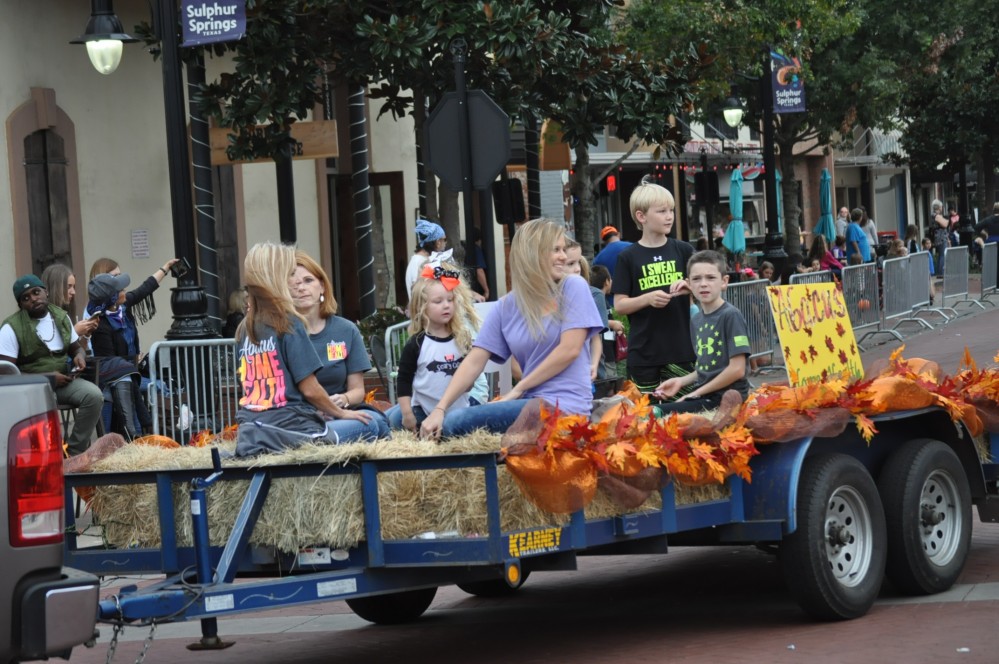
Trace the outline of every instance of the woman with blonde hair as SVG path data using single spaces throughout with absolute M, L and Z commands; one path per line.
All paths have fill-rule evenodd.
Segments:
M 248 456 L 263 452 L 276 452 L 310 441 L 330 441 L 324 416 L 332 418 L 342 417 L 346 411 L 331 400 L 316 377 L 323 365 L 309 338 L 304 319 L 295 309 L 289 284 L 297 267 L 294 247 L 266 242 L 252 246 L 243 261 L 248 301 L 247 314 L 236 332 L 236 348 L 242 394 L 236 419 L 239 423 L 236 456 Z
M 295 250 L 295 267 L 289 283 L 295 310 L 303 318 L 309 338 L 323 365 L 316 377 L 332 402 L 343 410 L 343 414 L 327 422 L 327 427 L 340 443 L 363 439 L 372 440 L 388 436 L 388 422 L 382 413 L 365 405 L 364 373 L 371 368 L 368 353 L 356 324 L 336 315 L 337 304 L 334 298 L 332 283 L 324 269 L 307 252 Z
M 531 398 L 540 398 L 557 405 L 563 413 L 589 414 L 592 403 L 590 372 L 589 339 L 603 327 L 589 291 L 589 285 L 581 277 L 565 274 L 566 240 L 563 224 L 550 219 L 537 219 L 526 223 L 514 235 L 509 255 L 512 289 L 489 312 L 471 350 L 462 362 L 439 402 L 421 425 L 421 434 L 430 437 L 461 435 L 480 428 L 503 432 L 511 425 Z M 523 374 L 519 382 L 498 401 L 445 414 L 452 402 L 469 389 L 490 358 L 501 363 L 512 356 L 520 364 Z

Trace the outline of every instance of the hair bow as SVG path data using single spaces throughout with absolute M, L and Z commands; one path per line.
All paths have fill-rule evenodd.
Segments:
M 453 291 L 460 283 L 460 273 L 456 271 L 445 268 L 440 263 L 432 264 L 428 261 L 424 266 L 421 273 L 421 277 L 440 281 L 447 291 Z

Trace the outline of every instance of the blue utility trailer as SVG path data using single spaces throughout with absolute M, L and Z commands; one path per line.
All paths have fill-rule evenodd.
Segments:
M 791 592 L 806 612 L 819 619 L 848 619 L 864 615 L 875 600 L 886 574 L 902 591 L 925 595 L 949 589 L 961 573 L 969 551 L 972 505 L 977 505 L 982 521 L 999 521 L 999 465 L 979 460 L 982 456 L 966 429 L 939 407 L 874 416 L 879 431 L 868 445 L 852 426 L 835 438 L 810 438 L 763 446 L 752 462 L 752 483 L 730 477 L 727 498 L 677 506 L 673 483 L 661 489 L 662 509 L 588 520 L 581 511 L 571 515 L 568 525 L 504 532 L 501 528 L 497 453 L 482 453 L 413 458 L 363 460 L 340 468 L 321 464 L 223 468 L 216 459 L 215 468 L 67 475 L 66 480 L 66 565 L 99 575 L 164 573 L 164 580 L 142 588 L 122 587 L 116 596 L 100 601 L 99 619 L 120 626 L 200 619 L 208 635 L 220 616 L 329 600 L 345 600 L 360 617 L 382 624 L 415 620 L 430 606 L 438 586 L 454 584 L 478 596 L 515 591 L 534 570 L 575 570 L 577 555 L 666 553 L 670 544 L 697 545 L 726 544 L 775 545 Z M 291 554 L 248 543 L 274 479 L 355 473 L 361 478 L 366 538 L 348 550 Z M 377 485 L 381 473 L 454 468 L 482 468 L 489 531 L 474 537 L 382 539 Z M 78 548 L 71 487 L 154 483 L 158 497 L 161 543 L 160 548 Z M 241 509 L 225 546 L 209 546 L 205 488 L 214 482 L 248 481 Z M 194 545 L 179 546 L 175 532 L 174 484 L 190 484 Z M 991 459 L 999 458 L 999 438 L 991 440 Z

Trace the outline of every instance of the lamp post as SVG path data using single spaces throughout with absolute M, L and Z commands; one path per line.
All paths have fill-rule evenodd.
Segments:
M 773 109 L 773 83 L 770 68 L 770 59 L 768 50 L 763 74 L 759 79 L 763 130 L 762 145 L 766 207 L 766 232 L 764 242 L 764 259 L 772 263 L 777 274 L 783 274 L 788 258 L 784 248 L 784 239 L 779 223 L 776 178 L 774 114 Z M 732 127 L 737 127 L 741 122 L 744 113 L 741 102 L 733 95 L 726 100 L 723 109 L 723 115 L 727 124 Z
M 153 4 L 153 17 L 159 27 L 162 49 L 161 56 L 167 139 L 167 154 L 175 255 L 194 265 L 196 257 L 193 216 L 193 197 L 190 173 L 190 162 L 184 105 L 183 80 L 176 31 L 178 12 L 176 0 L 156 0 Z M 121 57 L 121 43 L 138 41 L 122 31 L 121 22 L 114 13 L 111 0 L 92 0 L 92 14 L 84 34 L 70 43 L 85 43 L 95 68 L 107 75 L 116 69 Z M 170 339 L 191 339 L 218 336 L 207 323 L 207 298 L 203 289 L 196 281 L 193 270 L 177 276 L 178 286 L 172 289 L 171 305 L 174 321 L 166 335 Z M 95 60 L 94 50 L 108 55 Z M 93 43 L 100 43 L 100 47 L 90 48 Z M 106 42 L 118 42 L 117 48 Z

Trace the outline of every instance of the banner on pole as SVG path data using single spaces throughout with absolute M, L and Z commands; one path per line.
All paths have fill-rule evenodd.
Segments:
M 245 0 L 181 0 L 182 47 L 186 47 L 240 40 L 246 32 L 246 21 Z
M 789 57 L 777 51 L 771 51 L 770 55 L 774 97 L 773 102 L 774 113 L 789 113 L 802 112 L 806 111 L 804 86 L 801 74 L 801 64 L 799 59 L 795 57 Z

